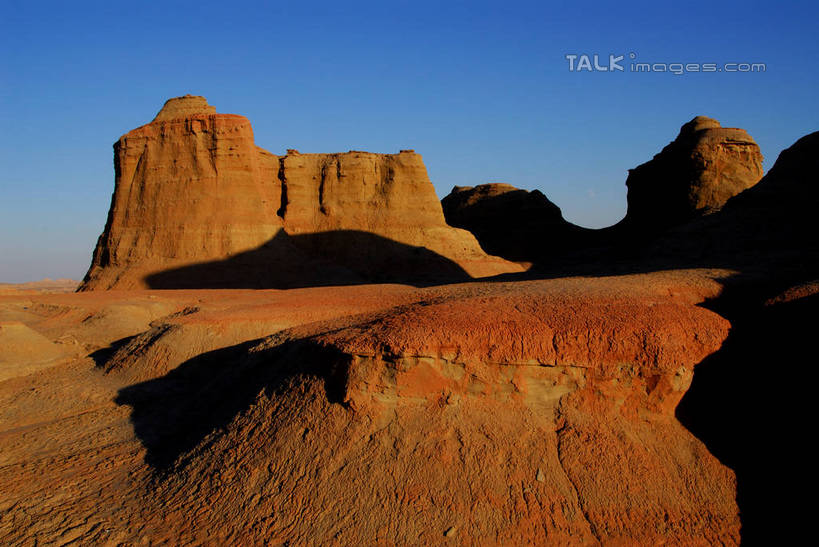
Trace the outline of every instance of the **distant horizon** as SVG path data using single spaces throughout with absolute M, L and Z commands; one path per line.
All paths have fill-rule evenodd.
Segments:
M 819 75 L 814 67 L 819 51 L 814 29 L 819 7 L 796 2 L 774 5 L 739 3 L 657 6 L 645 1 L 628 7 L 591 9 L 562 3 L 516 2 L 502 6 L 492 3 L 359 3 L 349 6 L 318 2 L 308 6 L 202 2 L 194 11 L 185 3 L 139 6 L 96 3 L 33 5 L 11 1 L 0 8 L 0 40 L 7 54 L 0 63 L 0 185 L 0 283 L 83 277 L 107 216 L 114 180 L 111 144 L 128 131 L 150 122 L 167 99 L 189 93 L 206 97 L 218 112 L 244 115 L 251 121 L 257 146 L 279 155 L 289 148 L 319 153 L 361 150 L 386 154 L 409 148 L 421 154 L 440 200 L 454 187 L 498 182 L 544 193 L 572 223 L 591 228 L 610 226 L 625 216 L 627 171 L 647 161 L 677 136 L 680 126 L 700 114 L 718 120 L 722 126 L 744 128 L 761 147 L 766 174 L 782 150 L 819 128 Z M 633 60 L 657 64 L 765 64 L 764 72 L 629 72 Z M 624 71 L 578 70 L 572 55 L 598 55 L 603 67 L 620 56 Z

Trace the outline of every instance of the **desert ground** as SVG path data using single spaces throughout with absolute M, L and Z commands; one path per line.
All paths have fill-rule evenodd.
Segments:
M 809 134 L 784 152 L 769 173 L 762 174 L 760 149 L 747 133 L 698 116 L 660 154 L 628 175 L 629 213 L 620 224 L 594 232 L 570 224 L 544 195 L 504 185 L 457 187 L 439 203 L 418 153 L 272 154 L 255 146 L 247 118 L 217 113 L 202 96 L 170 99 L 153 121 L 122 136 L 115 145 L 115 186 L 111 210 L 85 279 L 0 286 L 0 543 L 14 545 L 270 544 L 289 545 L 521 544 L 701 545 L 797 541 L 810 519 L 795 493 L 810 474 L 809 441 L 819 269 L 815 223 L 819 133 Z

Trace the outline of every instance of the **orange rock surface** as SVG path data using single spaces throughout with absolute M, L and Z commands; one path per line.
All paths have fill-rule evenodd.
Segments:
M 0 382 L 0 436 L 2 440 L 0 541 L 108 543 L 335 543 L 339 544 L 474 543 L 737 543 L 739 526 L 734 477 L 675 418 L 672 411 L 690 383 L 694 365 L 720 346 L 729 329 L 726 321 L 696 304 L 719 293 L 718 272 L 695 271 L 610 278 L 463 284 L 419 289 L 397 285 L 267 291 L 126 291 L 0 297 L 0 320 L 16 321 L 74 352 L 74 360 Z M 109 327 L 126 315 L 133 322 L 116 332 Z
M 469 232 L 448 227 L 420 156 L 410 151 L 389 155 L 352 152 L 341 154 L 299 154 L 294 151 L 281 158 L 255 146 L 251 123 L 243 116 L 216 113 L 203 97 L 187 96 L 169 100 L 151 123 L 124 134 L 114 146 L 116 182 L 108 220 L 94 252 L 93 261 L 81 289 L 212 287 L 216 280 L 221 285 L 243 287 L 275 287 L 322 273 L 324 283 L 400 279 L 410 263 L 422 270 L 415 255 L 422 255 L 424 264 L 437 263 L 429 277 L 460 278 L 481 277 L 522 270 L 520 266 L 485 254 Z M 391 256 L 389 261 L 371 259 L 368 255 Z M 162 276 L 162 272 L 180 271 L 178 276 Z M 215 265 L 182 270 L 186 265 Z M 224 261 L 233 261 L 225 268 L 219 268 Z
M 80 283 L 79 281 L 68 279 L 57 279 L 55 280 L 46 278 L 42 280 L 38 281 L 15 284 L 11 283 L 0 283 L 0 295 L 35 294 L 45 292 L 53 293 L 72 292 L 76 290 Z

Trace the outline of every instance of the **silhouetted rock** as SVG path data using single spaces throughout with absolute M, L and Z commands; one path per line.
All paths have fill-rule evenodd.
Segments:
M 762 176 L 762 155 L 753 139 L 742 129 L 722 128 L 717 120 L 699 116 L 682 126 L 679 136 L 650 161 L 630 170 L 626 184 L 628 188 L 628 213 L 623 223 L 629 227 L 654 229 L 667 227 L 720 210 L 729 199 L 757 183 Z
M 626 217 L 614 226 L 597 230 L 582 228 L 564 220 L 558 207 L 539 191 L 526 192 L 505 184 L 487 184 L 474 187 L 456 187 L 442 201 L 447 223 L 472 231 L 487 252 L 512 260 L 530 262 L 538 266 L 553 267 L 569 254 L 573 255 L 571 264 L 618 261 L 626 254 L 637 252 L 666 230 L 718 211 L 733 197 L 756 184 L 762 176 L 762 156 L 754 140 L 742 129 L 722 128 L 716 120 L 699 116 L 682 126 L 678 137 L 650 161 L 631 170 L 626 183 L 628 187 L 628 211 Z
M 526 191 L 507 184 L 494 183 L 470 187 L 455 186 L 450 194 L 443 198 L 442 205 L 447 223 L 453 226 L 466 229 L 474 234 L 486 252 L 511 260 L 529 262 L 538 262 L 556 253 L 572 248 L 578 244 L 578 238 L 590 231 L 567 222 L 563 217 L 559 208 L 538 190 Z
M 759 216 L 767 215 L 779 217 L 797 214 L 801 216 L 810 215 L 809 222 L 815 223 L 814 214 L 819 197 L 819 130 L 802 137 L 791 146 L 781 152 L 774 165 L 756 186 L 730 200 L 724 209 L 733 214 L 743 209 L 752 210 Z
M 802 138 L 781 153 L 771 170 L 754 186 L 729 200 L 719 212 L 674 228 L 652 245 L 651 252 L 654 256 L 671 255 L 675 261 L 683 257 L 690 262 L 706 260 L 711 264 L 733 266 L 737 264 L 770 263 L 769 253 L 797 253 L 807 260 L 808 254 L 817 248 L 815 213 L 819 205 L 819 132 L 814 132 Z

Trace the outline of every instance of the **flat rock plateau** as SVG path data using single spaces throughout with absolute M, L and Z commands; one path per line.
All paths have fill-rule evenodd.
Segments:
M 420 157 L 413 152 L 274 155 L 255 146 L 247 118 L 219 113 L 201 97 L 171 98 L 152 122 L 124 135 L 115 145 L 115 186 L 109 218 L 78 293 L 70 280 L 0 287 L 0 543 L 6 545 L 247 545 L 519 545 L 728 545 L 800 541 L 812 524 L 800 493 L 811 473 L 809 441 L 819 270 L 815 212 L 819 195 L 819 132 L 798 140 L 763 178 L 759 149 L 747 133 L 698 116 L 658 156 L 629 174 L 629 214 L 620 225 L 596 232 L 573 227 L 544 195 L 503 185 L 457 188 L 441 206 Z

